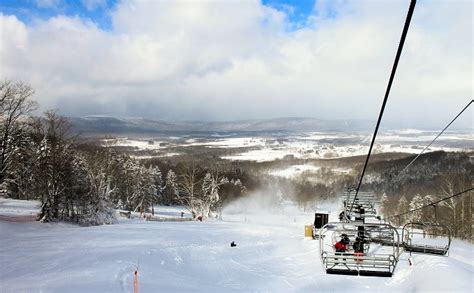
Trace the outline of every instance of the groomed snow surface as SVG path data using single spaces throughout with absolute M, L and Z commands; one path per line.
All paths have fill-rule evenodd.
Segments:
M 251 209 L 252 201 L 246 201 L 242 205 L 234 204 L 223 211 L 223 220 L 209 220 L 201 222 L 149 222 L 137 219 L 121 219 L 119 224 L 106 226 L 82 227 L 62 223 L 46 224 L 35 222 L 23 223 L 0 221 L 1 242 L 0 249 L 0 292 L 133 292 L 133 274 L 138 264 L 138 276 L 139 292 L 245 292 L 252 291 L 275 292 L 317 292 L 321 291 L 342 292 L 392 291 L 401 292 L 473 292 L 474 284 L 473 244 L 455 240 L 452 245 L 449 257 L 415 254 L 411 256 L 414 266 L 408 264 L 409 253 L 403 254 L 392 278 L 365 277 L 326 275 L 318 255 L 318 242 L 304 237 L 304 225 L 312 222 L 313 213 L 305 213 L 293 206 L 266 211 L 257 207 Z M 333 210 L 337 207 L 336 203 L 328 206 L 319 205 L 318 209 Z M 178 213 L 182 210 L 166 208 L 163 212 L 171 214 Z M 32 207 L 27 204 L 16 204 L 20 207 L 17 214 L 21 214 L 21 206 Z M 234 240 L 238 247 L 229 247 Z M 338 214 L 333 212 L 331 219 Z

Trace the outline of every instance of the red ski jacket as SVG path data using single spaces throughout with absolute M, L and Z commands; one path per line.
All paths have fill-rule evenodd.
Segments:
M 338 250 L 343 251 L 347 250 L 347 246 L 341 243 L 342 242 L 337 242 L 335 245 L 335 249 Z

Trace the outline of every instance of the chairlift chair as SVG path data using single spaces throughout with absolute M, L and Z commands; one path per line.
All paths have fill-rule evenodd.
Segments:
M 397 229 L 389 224 L 371 224 L 331 222 L 327 224 L 320 229 L 320 255 L 322 262 L 327 274 L 357 275 L 362 276 L 392 277 L 400 255 L 399 236 Z M 334 252 L 334 246 L 335 242 L 342 234 L 346 234 L 352 240 L 349 244 L 349 249 L 344 253 Z M 353 240 L 358 236 L 361 236 L 361 231 L 363 231 L 364 243 L 364 251 L 363 255 L 355 255 L 352 249 Z M 391 234 L 391 246 L 383 246 L 371 240 L 373 236 L 379 233 Z
M 370 192 L 359 192 L 357 198 L 355 198 L 355 194 L 351 191 L 345 191 L 343 198 L 343 211 L 346 218 L 342 220 L 347 222 L 360 221 L 364 222 L 368 218 L 377 218 L 377 213 L 375 208 L 376 198 L 374 194 Z
M 402 231 L 402 240 L 405 251 L 409 252 L 439 255 L 447 255 L 451 244 L 451 230 L 445 225 L 434 223 L 411 222 L 404 225 Z

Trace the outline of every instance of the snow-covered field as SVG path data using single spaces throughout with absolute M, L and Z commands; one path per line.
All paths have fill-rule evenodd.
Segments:
M 227 149 L 244 148 L 240 152 L 221 157 L 228 160 L 265 162 L 284 158 L 286 156 L 291 156 L 302 159 L 317 159 L 338 158 L 363 155 L 367 154 L 371 134 L 343 133 L 328 133 L 314 132 L 294 135 L 269 137 L 270 136 L 239 136 L 233 137 L 179 138 L 161 137 L 163 138 L 134 139 L 122 138 L 101 140 L 103 145 L 122 147 L 130 147 L 140 151 L 152 151 L 154 157 L 164 157 L 168 151 L 171 156 L 181 154 L 176 152 L 176 148 L 182 148 L 200 146 L 208 148 L 223 148 Z M 395 152 L 417 154 L 436 136 L 437 132 L 408 129 L 409 130 L 385 131 L 378 136 L 373 153 Z M 474 137 L 473 133 L 457 133 L 448 131 L 431 146 L 427 151 L 461 151 L 474 150 L 472 144 Z
M 187 141 L 190 146 L 199 146 L 197 145 L 204 146 L 222 148 L 233 148 L 246 147 L 265 146 L 265 139 L 256 137 L 236 137 L 234 138 L 225 138 L 215 139 L 210 141 L 204 142 L 197 142 L 191 139 Z
M 368 144 L 356 144 L 340 145 L 336 146 L 331 143 L 320 143 L 308 141 L 296 141 L 292 142 L 287 142 L 277 148 L 273 147 L 263 147 L 257 150 L 245 151 L 239 154 L 221 157 L 224 159 L 238 161 L 253 161 L 260 162 L 271 161 L 284 158 L 286 156 L 292 156 L 301 159 L 330 159 L 366 155 L 368 151 Z M 378 143 L 374 145 L 373 153 L 384 153 L 393 152 L 413 154 L 417 154 L 421 152 L 423 147 L 412 144 L 395 144 L 391 141 L 386 143 Z M 464 149 L 442 146 L 429 147 L 428 151 L 437 151 L 441 150 L 454 152 L 463 150 Z
M 474 282 L 473 245 L 459 241 L 453 242 L 449 257 L 444 257 L 415 254 L 411 257 L 415 265 L 409 266 L 407 253 L 403 254 L 392 278 L 363 277 L 326 275 L 318 255 L 318 242 L 304 237 L 304 225 L 312 222 L 314 214 L 301 212 L 295 207 L 287 207 L 282 210 L 267 211 L 258 209 L 248 210 L 244 204 L 245 213 L 235 205 L 223 210 L 223 220 L 209 220 L 202 222 L 149 222 L 137 219 L 123 219 L 116 225 L 92 227 L 80 227 L 66 224 L 18 223 L 0 221 L 1 240 L 0 253 L 0 292 L 133 292 L 133 273 L 138 265 L 138 292 L 239 292 L 243 291 L 288 292 L 315 292 L 320 291 L 343 292 L 391 291 L 402 292 L 473 292 Z M 320 209 L 331 209 L 333 205 L 326 206 L 320 205 Z M 229 247 L 234 240 L 238 247 Z M 177 212 L 172 209 L 163 212 Z
M 151 139 L 147 140 L 143 139 L 143 140 L 130 139 L 126 138 L 119 138 L 117 139 L 103 139 L 102 141 L 102 145 L 105 146 L 131 147 L 140 150 L 158 150 L 163 149 L 165 148 L 164 143 L 165 142 L 152 140 Z
M 271 148 L 263 148 L 261 149 L 248 151 L 235 155 L 225 156 L 221 157 L 224 159 L 238 161 L 249 161 L 262 162 L 273 161 L 279 159 L 283 159 L 286 155 L 291 155 L 297 158 L 301 157 L 298 152 L 298 148 L 283 148 L 279 149 Z
M 299 176 L 306 172 L 314 172 L 320 169 L 319 167 L 311 165 L 294 165 L 284 169 L 270 172 L 269 174 L 275 176 L 287 178 L 290 178 Z
M 0 197 L 0 221 L 21 222 L 32 221 L 36 220 L 37 215 L 40 209 L 40 203 L 37 201 L 30 201 L 20 200 L 6 199 Z
M 0 198 L 0 215 L 9 216 L 16 216 L 35 215 L 38 213 L 40 204 L 39 201 L 33 201 L 19 200 Z

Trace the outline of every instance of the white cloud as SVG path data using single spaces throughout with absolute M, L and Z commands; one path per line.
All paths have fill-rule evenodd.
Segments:
M 0 31 L 3 44 L 0 48 L 0 76 L 24 79 L 36 88 L 36 97 L 44 107 L 59 107 L 64 113 L 73 115 L 107 113 L 174 119 L 233 119 L 284 116 L 309 116 L 325 118 L 353 117 L 375 119 L 379 110 L 407 11 L 407 2 L 319 1 L 306 26 L 292 31 L 285 12 L 264 6 L 257 1 L 233 2 L 157 1 L 137 1 L 120 2 L 111 12 L 113 26 L 110 31 L 101 30 L 92 22 L 76 17 L 58 16 L 28 27 L 13 16 L 0 16 Z M 405 121 L 436 121 L 441 126 L 464 105 L 472 94 L 472 4 L 468 2 L 420 2 L 416 10 L 387 108 L 386 119 Z
M 61 0 L 35 0 L 35 3 L 37 7 L 42 8 L 53 8 L 57 7 L 60 3 Z
M 86 8 L 87 10 L 92 11 L 100 7 L 106 7 L 107 3 L 107 1 L 105 0 L 81 0 L 83 4 Z

